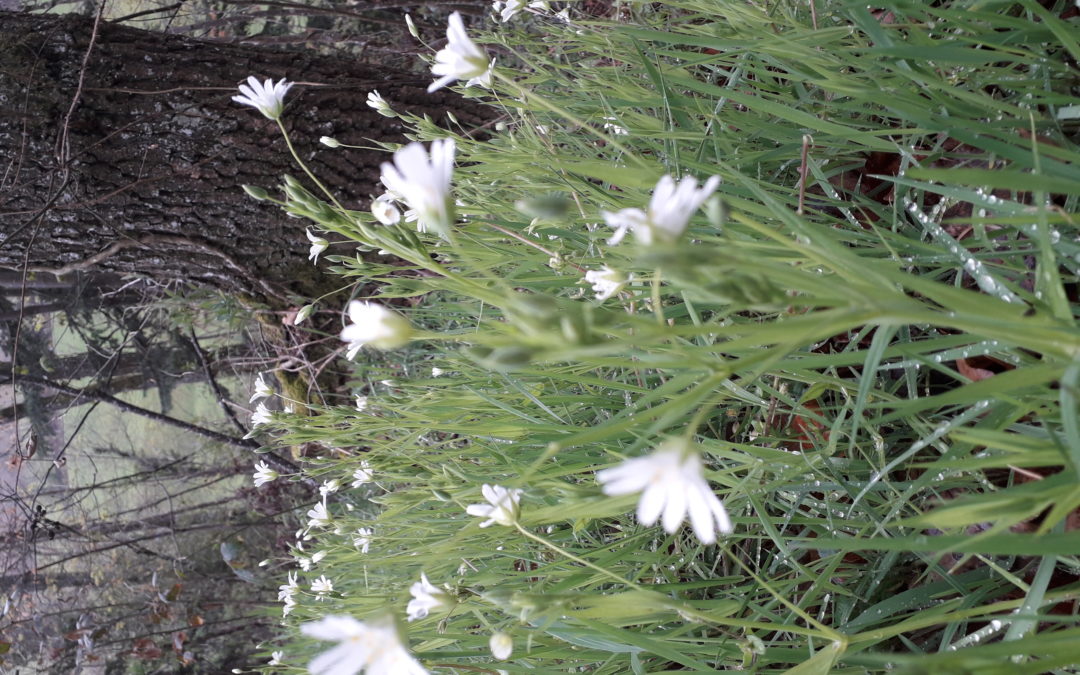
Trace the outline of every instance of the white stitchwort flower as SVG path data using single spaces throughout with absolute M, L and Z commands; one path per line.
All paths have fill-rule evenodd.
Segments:
M 371 470 L 369 462 L 366 460 L 362 460 L 359 467 L 353 473 L 353 480 L 351 484 L 351 488 L 357 488 L 373 481 L 373 474 Z
M 241 95 L 231 97 L 235 102 L 257 108 L 263 115 L 272 120 L 279 120 L 283 110 L 283 100 L 286 93 L 293 84 L 288 82 L 283 78 L 275 84 L 271 79 L 266 79 L 264 83 L 260 83 L 254 76 L 249 76 L 246 84 L 238 85 Z
M 377 90 L 373 90 L 367 94 L 367 105 L 373 109 L 381 115 L 394 118 L 395 114 L 389 105 Z
M 495 0 L 493 3 L 493 10 L 500 15 L 502 22 L 507 22 L 525 7 L 525 0 Z
M 411 585 L 410 592 L 412 598 L 407 606 L 407 620 L 411 621 L 427 617 L 430 611 L 447 603 L 449 596 L 445 591 L 431 584 L 426 575 L 422 572 L 420 581 Z
M 349 316 L 353 323 L 342 330 L 339 338 L 348 344 L 347 358 L 352 359 L 363 345 L 370 345 L 379 349 L 394 349 L 407 343 L 412 333 L 412 328 L 408 321 L 399 314 L 376 304 L 355 300 L 350 302 L 348 309 Z
M 482 494 L 489 504 L 479 504 L 469 505 L 465 511 L 470 515 L 488 519 L 479 525 L 483 528 L 496 524 L 506 526 L 511 526 L 515 524 L 520 510 L 519 503 L 522 489 L 508 489 L 503 486 L 483 484 L 482 489 Z
M 591 284 L 597 300 L 603 301 L 615 295 L 620 292 L 630 279 L 624 274 L 605 265 L 601 270 L 591 270 L 586 272 L 584 276 L 585 281 Z
M 254 485 L 259 487 L 266 483 L 276 480 L 279 476 L 279 474 L 263 461 L 260 461 L 254 465 L 256 470 L 253 475 Z
M 510 635 L 503 632 L 494 632 L 489 641 L 489 646 L 492 654 L 496 659 L 503 660 L 509 659 L 512 653 L 513 647 L 513 641 Z
M 273 651 L 267 665 L 273 666 L 276 665 L 281 665 L 284 655 L 284 651 Z
M 326 136 L 322 136 L 319 140 L 320 143 L 330 148 L 336 148 L 340 147 L 341 143 L 335 138 Z
M 371 675 L 428 675 L 428 671 L 408 652 L 391 618 L 387 617 L 377 621 L 361 622 L 349 616 L 329 615 L 318 621 L 302 624 L 300 628 L 303 634 L 321 640 L 338 642 L 338 645 L 314 658 L 307 666 L 311 675 L 354 675 L 361 672 Z
M 607 241 L 610 246 L 620 242 L 628 230 L 633 230 L 635 236 L 640 243 L 647 246 L 659 242 L 671 243 L 677 240 L 685 230 L 692 215 L 716 189 L 720 182 L 719 176 L 711 176 L 699 189 L 696 178 L 690 176 L 684 177 L 677 185 L 671 176 L 665 175 L 659 181 L 654 190 L 647 212 L 634 208 L 623 209 L 617 212 L 602 211 L 602 215 L 609 226 L 616 228 L 616 233 Z
M 458 79 L 467 79 L 466 86 L 477 84 L 490 88 L 494 61 L 489 62 L 486 53 L 477 46 L 466 34 L 462 19 L 458 11 L 449 15 L 447 32 L 448 44 L 436 53 L 432 73 L 440 78 L 428 87 L 428 92 L 432 92 Z
M 270 422 L 272 418 L 271 416 L 271 412 L 262 401 L 257 406 L 255 411 L 252 415 L 251 419 L 251 423 L 253 427 Z
M 381 165 L 381 181 L 388 191 L 398 196 L 411 210 L 415 211 L 418 227 L 429 228 L 442 234 L 448 233 L 454 219 L 454 205 L 450 195 L 455 149 L 454 139 L 443 139 L 431 142 L 430 156 L 421 143 L 413 142 L 395 151 L 392 164 L 388 162 Z
M 299 589 L 298 581 L 296 572 L 289 572 L 287 576 L 287 583 L 279 586 L 278 600 L 287 603 L 295 596 Z
M 328 240 L 315 236 L 311 233 L 310 229 L 305 230 L 308 239 L 311 244 L 309 251 L 309 259 L 317 263 L 317 259 L 318 255 L 328 248 L 329 244 Z
M 366 554 L 369 549 L 373 532 L 373 530 L 369 528 L 359 528 L 356 535 L 353 536 L 353 545 L 361 551 L 359 552 Z
M 333 585 L 331 580 L 324 575 L 320 575 L 320 577 L 313 581 L 311 585 L 311 591 L 317 594 L 317 599 L 321 600 L 323 596 L 333 591 Z
M 324 502 L 319 502 L 311 509 L 307 513 L 309 520 L 307 527 L 308 529 L 319 528 L 326 528 L 330 526 L 332 521 L 331 517 Z
M 442 376 L 445 372 L 444 370 L 438 367 L 432 367 L 431 375 L 433 378 Z
M 716 533 L 731 534 L 733 526 L 723 505 L 710 487 L 703 474 L 703 464 L 700 454 L 685 441 L 676 439 L 664 443 L 649 455 L 624 461 L 621 465 L 596 472 L 605 495 L 616 496 L 641 492 L 636 518 L 644 525 L 652 527 L 659 519 L 665 532 L 673 533 L 678 529 L 688 514 L 695 535 L 704 545 L 716 542 Z
M 272 396 L 274 392 L 271 387 L 269 387 L 264 378 L 262 373 L 259 373 L 255 381 L 253 394 L 249 400 L 249 403 L 253 403 L 258 399 Z
M 402 216 L 401 212 L 394 203 L 394 199 L 389 193 L 385 193 L 372 201 L 371 206 L 371 211 L 373 215 L 381 224 L 389 226 L 397 224 L 401 220 Z
M 337 479 L 333 479 L 328 481 L 324 481 L 322 485 L 319 488 L 320 495 L 324 498 L 331 493 L 337 492 L 341 486 L 341 481 Z
M 367 408 L 369 404 L 368 397 L 361 395 L 357 395 L 355 398 L 355 407 L 358 412 L 364 412 Z

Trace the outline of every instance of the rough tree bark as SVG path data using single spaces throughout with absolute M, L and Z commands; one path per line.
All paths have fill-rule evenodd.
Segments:
M 305 293 L 316 285 L 302 224 L 284 217 L 276 207 L 250 199 L 238 188 L 243 182 L 274 189 L 284 172 L 300 176 L 273 122 L 230 100 L 248 74 L 297 81 L 287 98 L 285 120 L 299 152 L 351 208 L 362 208 L 377 189 L 378 165 L 388 157 L 383 151 L 328 149 L 317 142 L 324 134 L 354 145 L 403 140 L 401 123 L 373 112 L 365 103 L 367 92 L 377 88 L 396 108 L 443 119 L 450 110 L 465 127 L 482 125 L 484 110 L 448 91 L 426 94 L 427 76 L 387 71 L 386 67 L 344 59 L 207 42 L 102 23 L 95 30 L 92 17 L 33 15 L 0 12 L 0 235 L 0 268 L 44 270 L 94 266 L 110 272 L 184 280 L 266 296 L 266 283 Z

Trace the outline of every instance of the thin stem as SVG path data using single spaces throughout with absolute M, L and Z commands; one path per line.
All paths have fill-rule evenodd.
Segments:
M 571 560 L 587 567 L 622 584 L 624 584 L 636 589 L 640 589 L 639 585 L 633 582 L 627 580 L 597 565 L 570 553 L 543 538 L 528 531 L 515 521 L 514 525 L 517 530 L 527 537 L 549 548 L 563 556 Z
M 558 254 L 543 246 L 523 236 L 508 229 L 492 223 L 484 223 L 489 227 L 509 236 L 544 253 L 553 258 L 560 257 Z M 567 264 L 573 267 L 583 274 L 587 271 L 586 268 L 573 263 L 567 262 Z
M 495 78 L 517 90 L 522 96 L 548 110 L 564 117 L 569 121 L 617 149 L 639 166 L 648 167 L 647 163 L 634 154 L 632 150 L 616 138 L 600 131 L 579 118 L 571 112 L 548 101 L 544 98 L 523 87 L 519 83 L 495 70 L 493 74 Z
M 656 270 L 652 276 L 651 287 L 651 299 L 653 312 L 658 324 L 662 327 L 667 326 L 662 306 L 661 290 L 661 274 L 660 270 Z
M 348 212 L 340 203 L 336 198 L 314 174 L 298 155 L 285 128 L 280 119 L 276 120 L 291 155 L 304 172 L 314 183 L 333 203 L 342 214 L 347 216 Z

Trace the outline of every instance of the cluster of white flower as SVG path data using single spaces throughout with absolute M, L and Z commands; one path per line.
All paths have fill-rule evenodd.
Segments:
M 686 440 L 670 440 L 651 453 L 596 472 L 604 495 L 617 496 L 640 493 L 636 515 L 642 526 L 659 525 L 673 535 L 688 519 L 696 539 L 708 545 L 734 530 L 724 506 L 706 481 L 701 453 Z M 453 139 L 432 141 L 429 149 L 416 142 L 403 146 L 382 167 L 381 181 L 387 191 L 371 201 L 371 214 L 385 227 L 414 219 L 420 231 L 434 231 L 447 238 L 456 218 L 451 189 L 455 149 Z M 310 637 L 339 643 L 310 662 L 309 671 L 316 675 L 387 674 L 420 675 L 428 672 L 409 652 L 391 618 L 363 622 L 348 616 L 328 616 L 300 627 Z M 657 182 L 647 209 L 633 208 L 601 212 L 606 223 L 615 230 L 608 243 L 616 246 L 630 231 L 642 246 L 676 242 L 684 233 L 692 216 L 716 190 L 721 179 L 713 175 L 700 186 L 690 175 L 677 182 L 667 174 Z M 449 16 L 446 45 L 436 53 L 432 73 L 438 78 L 427 90 L 436 90 L 460 79 L 467 85 L 492 86 L 494 61 L 467 36 L 460 14 Z M 391 350 L 406 345 L 414 331 L 407 319 L 382 305 L 356 300 L 348 303 L 349 324 L 340 333 L 350 359 L 364 346 Z M 523 489 L 485 484 L 480 488 L 486 503 L 467 505 L 466 514 L 481 518 L 480 527 L 518 527 Z M 250 78 L 234 101 L 257 108 L 268 119 L 279 120 L 291 83 Z M 424 619 L 434 610 L 454 604 L 450 591 L 433 585 L 424 572 L 411 587 L 406 612 L 408 621 Z M 308 525 L 297 534 L 299 552 L 312 531 L 336 527 L 326 503 L 327 496 L 343 486 L 339 479 L 325 481 L 319 489 L 322 499 L 307 512 Z M 617 296 L 633 277 L 606 265 L 584 272 L 598 302 Z M 552 13 L 546 1 L 497 0 L 492 7 L 504 23 L 524 10 L 539 14 Z M 278 595 L 286 616 L 293 610 L 300 587 L 296 572 L 290 572 Z M 494 658 L 510 659 L 514 640 L 506 633 L 494 632 L 488 645 Z M 333 581 L 323 574 L 309 583 L 316 601 L 335 596 Z M 374 472 L 365 458 L 352 473 L 352 489 L 372 483 Z M 310 259 L 315 262 L 330 242 L 306 229 Z M 367 104 L 381 115 L 397 116 L 377 90 L 368 93 Z M 362 526 L 351 537 L 355 548 L 367 554 L 374 530 Z M 280 475 L 260 460 L 253 476 L 256 487 L 277 479 Z M 321 550 L 310 556 L 295 554 L 299 567 L 308 572 L 327 552 Z M 260 373 L 250 402 L 275 395 Z M 270 421 L 272 413 L 262 401 L 251 418 L 253 427 Z M 605 129 L 616 136 L 629 133 L 612 118 L 606 118 Z M 356 396 L 356 411 L 367 411 L 367 396 Z M 273 652 L 271 666 L 281 663 L 282 652 Z M 340 147 L 336 139 L 323 138 L 324 146 Z M 433 378 L 444 371 L 432 368 Z
M 298 578 L 296 572 L 289 572 L 287 576 L 287 583 L 279 586 L 278 600 L 284 604 L 283 611 L 283 615 L 286 616 L 294 609 L 297 603 L 294 597 L 299 590 Z

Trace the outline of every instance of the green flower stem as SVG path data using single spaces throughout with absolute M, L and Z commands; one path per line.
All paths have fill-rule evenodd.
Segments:
M 347 216 L 348 212 L 338 201 L 336 198 L 314 174 L 298 155 L 282 122 L 278 119 L 276 121 L 282 134 L 291 155 L 304 172 L 315 184 L 331 201 L 342 214 Z
M 629 581 L 597 565 L 570 553 L 543 538 L 528 531 L 515 521 L 513 526 L 525 536 L 547 547 L 561 555 L 577 563 L 585 566 L 619 583 L 630 586 L 635 589 L 640 589 L 640 586 L 634 582 Z
M 661 274 L 660 270 L 656 270 L 652 276 L 651 283 L 651 300 L 653 313 L 659 326 L 663 328 L 667 328 L 667 326 L 663 310 L 661 291 Z

